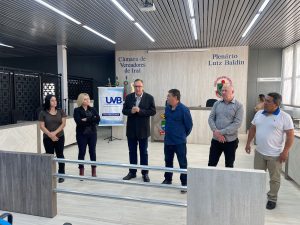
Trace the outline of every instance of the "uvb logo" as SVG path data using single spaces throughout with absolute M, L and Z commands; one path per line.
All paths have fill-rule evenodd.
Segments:
M 106 97 L 106 103 L 109 104 L 122 104 L 122 98 L 120 97 Z

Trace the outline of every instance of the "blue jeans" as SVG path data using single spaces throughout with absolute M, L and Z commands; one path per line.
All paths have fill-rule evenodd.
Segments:
M 137 152 L 137 145 L 139 145 L 140 161 L 140 165 L 148 165 L 148 150 L 147 152 L 148 144 L 148 138 L 139 139 L 137 138 L 127 138 L 128 142 L 129 152 L 129 156 L 130 164 L 136 164 L 138 163 Z M 136 174 L 137 170 L 135 169 L 129 169 L 129 172 L 133 174 Z M 142 173 L 143 175 L 148 174 L 148 170 L 142 170 Z
M 165 162 L 165 166 L 173 168 L 173 163 L 175 152 L 181 169 L 187 169 L 187 164 L 188 166 L 187 160 L 187 156 L 186 158 L 187 152 L 186 143 L 182 143 L 184 144 L 172 145 L 166 145 L 164 146 Z M 180 176 L 181 184 L 184 186 L 188 185 L 187 184 L 187 174 L 181 174 Z M 166 172 L 165 175 L 164 174 L 166 180 L 171 181 L 172 181 L 172 179 L 173 173 L 169 172 Z

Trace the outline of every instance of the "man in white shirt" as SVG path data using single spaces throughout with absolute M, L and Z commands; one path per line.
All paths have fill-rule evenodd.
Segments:
M 276 208 L 277 197 L 280 186 L 280 174 L 282 166 L 282 162 L 286 161 L 288 157 L 288 153 L 294 141 L 294 127 L 292 119 L 290 115 L 280 110 L 279 106 L 280 106 L 282 98 L 280 94 L 276 93 L 269 93 L 266 98 L 264 104 L 264 110 L 258 111 L 252 121 L 252 125 L 249 130 L 247 143 L 245 149 L 248 154 L 250 154 L 251 150 L 250 144 L 256 134 L 256 142 L 257 146 L 255 151 L 254 166 L 255 169 L 267 170 L 268 169 L 270 177 L 270 190 L 268 193 L 268 201 L 266 208 L 270 210 Z

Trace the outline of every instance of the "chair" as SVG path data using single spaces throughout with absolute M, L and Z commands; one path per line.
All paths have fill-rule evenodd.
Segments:
M 12 225 L 13 221 L 13 217 L 12 214 L 8 213 L 3 213 L 5 214 L 0 215 L 0 225 Z M 7 220 L 3 220 L 6 218 L 7 218 Z
M 206 107 L 213 107 L 214 103 L 218 100 L 216 99 L 208 99 L 206 102 Z

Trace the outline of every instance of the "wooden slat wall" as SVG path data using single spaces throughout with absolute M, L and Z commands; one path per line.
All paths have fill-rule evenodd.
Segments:
M 56 186 L 56 180 L 52 175 L 56 170 L 56 164 L 52 161 L 53 155 L 10 152 L 0 151 L 0 210 L 21 213 L 51 218 L 57 215 L 57 197 L 53 190 Z
M 229 77 L 232 81 L 235 88 L 235 97 L 246 107 L 248 58 L 248 47 L 231 47 L 227 48 L 213 48 L 203 52 L 188 52 L 168 53 L 148 53 L 145 51 L 116 51 L 116 74 L 119 78 L 121 85 L 127 76 L 129 82 L 133 82 L 135 78 L 140 78 L 144 80 L 145 91 L 153 95 L 157 106 L 164 106 L 168 90 L 172 88 L 176 88 L 180 90 L 182 95 L 182 102 L 190 107 L 200 106 L 205 107 L 207 99 L 216 98 L 214 83 L 217 78 L 223 76 Z M 146 67 L 138 74 L 125 74 L 118 61 L 119 56 L 126 57 L 137 57 L 146 56 Z M 227 54 L 238 54 L 240 58 L 244 60 L 245 65 L 227 66 L 208 66 L 208 62 L 212 57 L 212 53 Z M 241 129 L 242 133 L 246 131 L 246 127 L 245 123 L 246 119 L 244 116 L 244 121 Z M 245 109 L 246 116 L 246 108 Z

